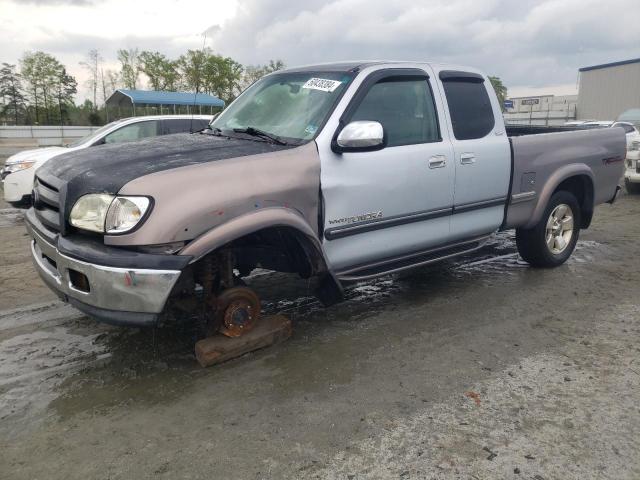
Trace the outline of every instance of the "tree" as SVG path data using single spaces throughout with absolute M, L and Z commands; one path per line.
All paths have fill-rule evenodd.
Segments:
M 199 93 L 202 91 L 205 74 L 205 68 L 207 61 L 207 55 L 208 49 L 203 50 L 188 50 L 186 54 L 181 55 L 177 60 L 177 64 L 183 79 L 184 87 L 189 90 Z
M 68 117 L 68 107 L 69 105 L 73 106 L 73 100 L 74 96 L 77 92 L 77 82 L 74 77 L 68 75 L 65 68 L 61 65 L 57 72 L 57 81 L 54 87 L 57 100 L 60 119 L 60 124 L 63 125 L 65 117 Z
M 283 61 L 278 59 L 279 60 L 270 60 L 268 65 L 248 65 L 244 70 L 244 74 L 242 80 L 242 89 L 246 88 L 250 85 L 264 76 L 275 71 L 285 68 L 285 65 Z
M 65 68 L 56 58 L 49 54 L 39 51 L 35 52 L 26 52 L 21 61 L 21 73 L 28 86 L 28 92 L 34 104 L 36 124 L 40 121 L 40 113 L 39 106 L 43 110 L 46 122 L 49 123 L 56 106 L 56 88 L 60 81 L 61 75 L 61 71 Z
M 136 90 L 139 77 L 141 65 L 139 51 L 136 47 L 135 49 L 126 49 L 128 50 L 120 49 L 117 53 L 118 59 L 121 65 L 121 71 L 120 75 L 124 88 Z
M 224 57 L 212 53 L 209 48 L 201 50 L 190 50 L 179 58 L 177 62 L 178 69 L 182 76 L 185 88 L 196 93 L 203 93 L 214 94 L 228 102 L 234 99 L 242 89 L 242 81 L 244 70 L 242 65 L 229 57 Z
M 2 115 L 6 117 L 12 117 L 15 125 L 18 125 L 20 117 L 24 115 L 26 99 L 22 91 L 22 80 L 20 74 L 17 73 L 15 65 L 11 65 L 7 63 L 3 63 L 0 69 L 0 95 L 3 99 Z
M 177 89 L 179 76 L 177 62 L 171 60 L 159 52 L 144 51 L 140 53 L 141 71 L 148 77 L 150 86 L 154 90 L 165 90 L 172 91 Z
M 100 70 L 99 65 L 102 59 L 97 49 L 91 49 L 87 54 L 87 60 L 79 63 L 87 70 L 89 75 L 86 83 L 89 89 L 93 94 L 93 103 L 94 107 L 97 107 L 97 95 L 99 80 L 99 74 Z
M 506 99 L 508 93 L 507 88 L 503 85 L 502 81 L 499 77 L 493 76 L 489 76 L 489 79 L 498 98 L 500 104 L 501 110 L 505 111 L 504 110 L 504 102 Z
M 119 77 L 118 73 L 114 71 L 109 69 L 105 70 L 101 68 L 100 71 L 100 75 L 103 97 L 104 103 L 109 98 L 118 87 L 119 81 Z
M 205 68 L 204 85 L 204 93 L 214 94 L 229 103 L 241 92 L 241 82 L 244 70 L 243 66 L 239 63 L 230 58 L 212 54 L 208 52 Z

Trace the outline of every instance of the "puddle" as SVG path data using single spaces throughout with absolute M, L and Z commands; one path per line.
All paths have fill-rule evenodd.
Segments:
M 214 370 L 203 372 L 196 364 L 193 354 L 195 328 L 185 320 L 162 328 L 141 330 L 112 327 L 94 322 L 67 306 L 54 303 L 0 313 L 0 434 L 7 438 L 24 433 L 46 418 L 72 415 L 90 408 L 108 407 L 114 403 L 132 401 L 152 403 L 177 397 L 194 385 L 194 379 L 209 375 L 217 376 Z M 245 281 L 261 293 L 265 313 L 286 313 L 294 323 L 294 338 L 304 339 L 306 349 L 315 343 L 345 342 L 353 340 L 343 336 L 344 330 L 375 328 L 370 318 L 382 312 L 391 313 L 408 305 L 421 306 L 446 297 L 456 290 L 474 287 L 470 284 L 509 280 L 511 276 L 521 274 L 528 266 L 517 255 L 513 232 L 504 232 L 497 235 L 475 253 L 406 273 L 348 285 L 345 290 L 346 300 L 342 305 L 325 310 L 311 294 L 313 284 L 295 276 L 258 270 Z M 569 263 L 574 265 L 594 261 L 606 247 L 594 241 L 580 241 Z

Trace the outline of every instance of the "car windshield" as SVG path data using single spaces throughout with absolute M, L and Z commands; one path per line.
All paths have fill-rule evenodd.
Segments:
M 102 134 L 110 129 L 114 126 L 122 122 L 122 120 L 117 120 L 99 128 L 93 132 L 72 143 L 64 145 L 69 148 L 76 147 L 88 142 L 92 143 L 97 140 L 102 136 Z
M 289 72 L 270 75 L 261 79 L 249 88 L 209 125 L 214 130 L 218 129 L 224 134 L 230 134 L 234 131 L 249 129 L 258 130 L 280 138 L 288 143 L 302 143 L 313 138 L 322 126 L 333 107 L 353 78 L 351 74 L 344 72 Z

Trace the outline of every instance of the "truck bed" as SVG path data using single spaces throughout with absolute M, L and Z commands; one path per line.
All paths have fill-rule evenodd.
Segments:
M 507 126 L 506 130 L 509 137 L 512 153 L 512 175 L 509 198 L 503 228 L 530 228 L 539 221 L 551 195 L 566 178 L 579 177 L 571 181 L 579 181 L 584 192 L 583 198 L 579 199 L 585 212 L 582 219 L 583 227 L 588 227 L 594 206 L 608 201 L 613 198 L 620 180 L 620 164 L 624 161 L 626 140 L 624 130 L 620 128 L 608 128 L 572 126 L 567 127 L 525 126 Z

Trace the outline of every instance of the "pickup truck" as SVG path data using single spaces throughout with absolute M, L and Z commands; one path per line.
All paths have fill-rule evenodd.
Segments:
M 62 298 L 97 320 L 124 325 L 154 325 L 167 318 L 197 319 L 204 331 L 238 336 L 251 329 L 260 318 L 260 298 L 241 280 L 258 267 L 314 278 L 315 295 L 327 306 L 342 299 L 344 284 L 425 265 L 476 250 L 497 231 L 515 228 L 518 251 L 534 267 L 555 267 L 568 260 L 581 230 L 589 227 L 596 204 L 615 201 L 624 165 L 626 132 L 621 128 L 575 130 L 565 127 L 505 127 L 499 103 L 487 76 L 473 68 L 425 63 L 365 62 L 327 64 L 282 70 L 266 76 L 248 88 L 202 132 L 152 138 L 130 145 L 115 145 L 69 153 L 36 171 L 34 207 L 25 214 L 33 255 L 40 277 Z

